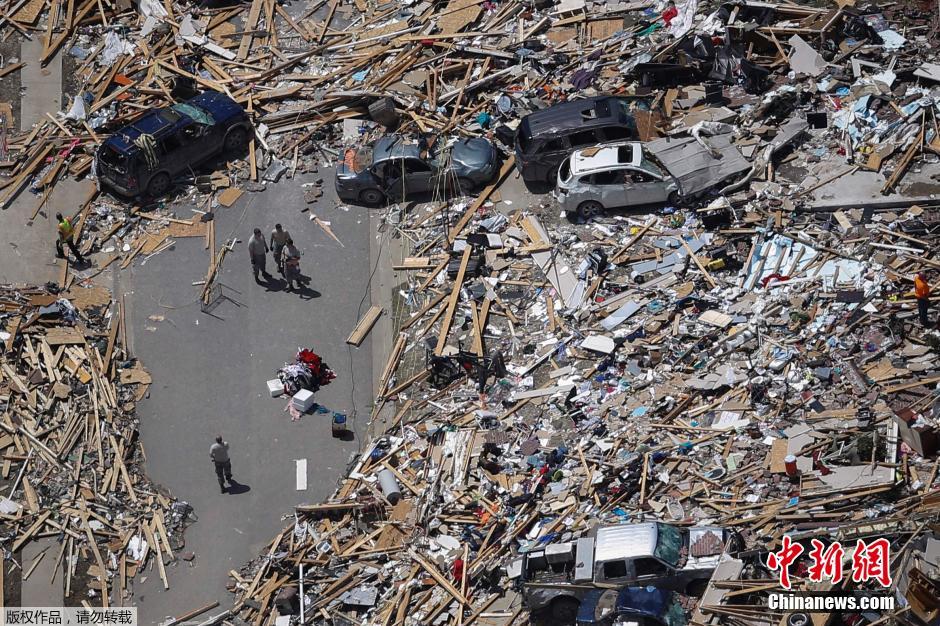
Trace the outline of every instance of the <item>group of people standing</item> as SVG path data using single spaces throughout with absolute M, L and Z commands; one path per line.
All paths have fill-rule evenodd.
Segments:
M 287 290 L 294 290 L 294 282 L 300 283 L 300 275 L 299 262 L 301 254 L 295 245 L 289 233 L 278 222 L 270 235 L 270 248 L 260 228 L 255 228 L 248 244 L 248 250 L 253 271 L 255 281 L 260 283 L 259 274 L 270 280 L 272 276 L 266 269 L 266 256 L 269 250 L 272 254 L 279 273 L 283 275 L 287 283 Z

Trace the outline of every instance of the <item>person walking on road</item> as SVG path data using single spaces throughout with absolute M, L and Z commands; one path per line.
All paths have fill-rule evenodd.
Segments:
M 272 252 L 278 270 L 282 275 L 284 272 L 282 254 L 283 249 L 290 237 L 289 231 L 284 230 L 279 222 L 275 227 L 270 236 Z
M 248 250 L 250 257 L 255 281 L 259 283 L 259 272 L 266 278 L 271 278 L 271 274 L 266 271 L 266 255 L 269 249 L 265 239 L 260 229 L 255 227 L 253 234 L 248 243 Z
M 301 252 L 296 248 L 292 239 L 288 238 L 283 251 L 284 263 L 284 276 L 287 282 L 287 290 L 293 290 L 295 281 L 300 282 L 300 274 L 299 263 Z
M 79 263 L 84 263 L 85 259 L 81 254 L 73 240 L 74 236 L 74 228 L 71 222 L 68 218 L 63 217 L 61 213 L 56 213 L 57 226 L 58 236 L 56 242 L 57 257 L 64 258 L 63 243 L 67 245 L 76 258 Z
M 918 272 L 915 277 L 914 282 L 914 291 L 917 302 L 919 317 L 921 324 L 925 327 L 929 327 L 929 300 L 931 293 L 931 287 L 924 272 Z
M 220 435 L 216 437 L 215 442 L 210 448 L 210 459 L 214 463 L 216 475 L 219 483 L 221 493 L 226 493 L 225 481 L 227 480 L 231 486 L 232 482 L 232 473 L 231 464 L 229 456 L 229 445 Z

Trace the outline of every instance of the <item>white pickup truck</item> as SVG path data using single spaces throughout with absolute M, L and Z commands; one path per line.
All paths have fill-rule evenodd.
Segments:
M 549 544 L 524 554 L 518 574 L 521 579 L 523 599 L 531 611 L 550 611 L 554 623 L 573 623 L 581 601 L 590 590 L 631 586 L 651 586 L 697 595 L 705 586 L 723 553 L 740 549 L 740 539 L 735 532 L 717 527 L 683 527 L 656 522 L 599 527 L 589 535 L 569 542 Z

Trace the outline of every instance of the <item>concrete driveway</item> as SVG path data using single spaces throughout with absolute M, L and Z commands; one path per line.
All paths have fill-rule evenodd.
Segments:
M 127 294 L 129 328 L 134 355 L 142 360 L 155 379 L 148 398 L 138 407 L 149 476 L 194 507 L 198 520 L 186 534 L 186 550 L 197 553 L 192 565 L 181 561 L 170 568 L 170 590 L 165 592 L 156 570 L 134 591 L 141 624 L 154 624 L 217 600 L 225 609 L 232 599 L 225 589 L 229 572 L 255 557 L 290 520 L 281 520 L 297 503 L 318 501 L 328 496 L 360 441 L 343 441 L 331 437 L 330 413 L 306 415 L 294 422 L 285 410 L 287 399 L 270 399 L 264 384 L 302 345 L 316 350 L 337 374 L 337 379 L 317 395 L 317 401 L 332 411 L 347 413 L 353 429 L 365 433 L 372 401 L 371 337 L 358 349 L 345 345 L 345 339 L 371 303 L 367 286 L 371 268 L 369 250 L 370 234 L 368 209 L 357 207 L 339 210 L 332 194 L 332 171 L 321 171 L 325 195 L 313 208 L 346 247 L 341 246 L 303 212 L 303 179 L 283 182 L 261 193 L 244 195 L 232 208 L 217 208 L 216 238 L 219 247 L 231 232 L 241 239 L 224 263 L 220 278 L 226 298 L 209 314 L 199 311 L 199 287 L 190 284 L 205 277 L 209 262 L 203 239 L 179 239 L 175 247 L 122 274 L 115 288 Z M 256 225 L 268 234 L 276 221 L 283 224 L 304 254 L 300 270 L 312 280 L 302 294 L 283 291 L 281 284 L 257 285 L 252 278 L 247 252 L 247 240 Z M 207 452 L 217 432 L 229 440 L 237 494 L 221 494 Z M 307 459 L 308 490 L 296 491 L 296 459 Z

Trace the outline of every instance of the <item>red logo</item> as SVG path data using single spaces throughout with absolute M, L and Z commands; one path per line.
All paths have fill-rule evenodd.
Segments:
M 790 537 L 785 535 L 782 540 L 782 547 L 780 551 L 775 553 L 770 553 L 767 558 L 767 565 L 770 570 L 780 570 L 779 581 L 781 586 L 789 590 L 791 586 L 789 575 L 789 567 L 797 560 L 804 550 L 803 546 L 797 543 L 792 543 Z
M 840 542 L 834 542 L 827 547 L 820 541 L 812 538 L 811 543 L 813 548 L 809 553 L 812 563 L 808 570 L 809 579 L 814 582 L 821 582 L 825 579 L 835 583 L 841 582 L 843 575 L 843 566 L 842 562 L 845 552 Z
M 856 583 L 861 583 L 874 580 L 886 588 L 890 586 L 892 581 L 890 574 L 890 545 L 887 539 L 882 538 L 869 542 L 858 539 L 852 558 L 851 580 Z M 811 563 L 807 569 L 807 574 L 810 581 L 815 582 L 829 581 L 835 584 L 841 582 L 844 576 L 843 565 L 845 550 L 840 542 L 834 542 L 827 547 L 821 540 L 811 539 L 812 548 L 808 553 Z M 767 565 L 770 570 L 779 572 L 779 583 L 784 589 L 791 590 L 791 584 L 789 568 L 801 557 L 805 550 L 803 546 L 792 541 L 789 536 L 783 536 L 780 551 L 770 553 L 767 557 Z
M 890 553 L 890 546 L 887 539 L 881 538 L 866 544 L 862 539 L 857 540 L 856 548 L 852 558 L 852 582 L 865 582 L 872 579 L 876 580 L 884 587 L 889 587 L 892 582 L 889 569 Z

